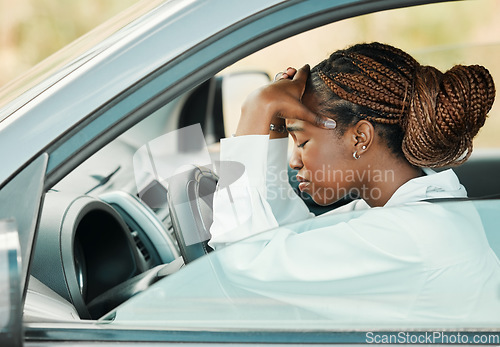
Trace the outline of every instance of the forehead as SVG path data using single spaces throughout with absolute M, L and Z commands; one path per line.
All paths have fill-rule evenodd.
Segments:
M 300 120 L 294 119 L 286 119 L 286 125 L 287 129 L 293 136 L 297 134 L 305 134 L 308 136 L 319 136 L 324 134 L 322 133 L 328 133 L 328 130 L 318 127 L 308 122 Z

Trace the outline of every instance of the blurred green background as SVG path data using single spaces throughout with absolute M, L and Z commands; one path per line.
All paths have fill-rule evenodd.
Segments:
M 0 0 L 0 87 L 8 82 L 48 56 L 89 31 L 129 6 L 137 2 L 136 0 L 6 0 Z

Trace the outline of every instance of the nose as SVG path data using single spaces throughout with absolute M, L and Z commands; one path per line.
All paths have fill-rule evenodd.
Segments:
M 301 161 L 301 156 L 298 149 L 294 147 L 291 156 L 289 160 L 289 164 L 290 168 L 296 170 L 300 170 L 303 166 L 302 159 Z

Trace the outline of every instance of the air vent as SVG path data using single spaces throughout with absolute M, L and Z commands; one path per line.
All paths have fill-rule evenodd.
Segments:
M 140 239 L 137 231 L 131 231 L 131 234 L 133 238 L 137 248 L 143 256 L 146 262 L 148 262 L 150 259 L 151 258 L 149 253 L 148 251 L 141 240 Z

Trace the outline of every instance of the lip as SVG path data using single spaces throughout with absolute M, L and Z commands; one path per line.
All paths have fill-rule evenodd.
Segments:
M 303 192 L 304 191 L 309 187 L 310 183 L 311 182 L 302 177 L 298 175 L 296 176 L 298 183 L 299 181 L 298 189 Z
M 310 182 L 301 182 L 300 184 L 299 182 L 298 189 L 302 192 L 303 192 L 307 190 L 309 186 Z

